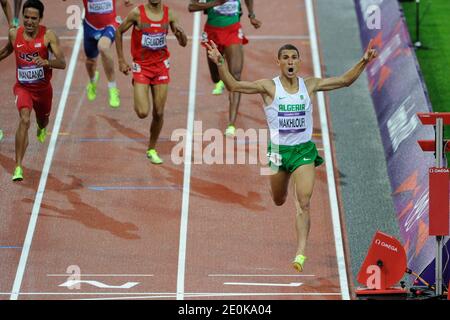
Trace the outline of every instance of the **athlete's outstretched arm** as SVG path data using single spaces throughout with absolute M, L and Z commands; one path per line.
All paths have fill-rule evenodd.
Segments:
M 2 8 L 4 12 L 8 22 L 9 26 L 12 26 L 12 12 L 11 7 L 8 1 L 9 0 L 0 0 Z
M 256 20 L 256 16 L 254 12 L 254 4 L 253 6 L 254 1 L 252 0 L 245 0 L 245 3 L 248 10 L 248 16 L 252 25 L 257 29 L 257 28 L 261 27 L 262 23 L 262 22 L 257 19 Z
M 131 70 L 130 65 L 126 61 L 124 57 L 123 48 L 123 39 L 122 35 L 128 31 L 132 26 L 138 23 L 139 14 L 139 8 L 137 7 L 130 11 L 126 18 L 118 28 L 116 32 L 116 48 L 119 66 L 120 71 L 126 75 L 128 75 Z
M 312 89 L 313 92 L 322 91 L 328 91 L 338 89 L 349 86 L 355 82 L 364 70 L 368 63 L 377 57 L 377 51 L 373 47 L 373 41 L 371 40 L 364 55 L 358 63 L 345 73 L 339 77 L 323 78 L 325 79 L 317 78 L 310 78 L 306 79 L 306 83 L 309 89 Z
M 10 29 L 9 33 L 8 40 L 7 44 L 1 49 L 0 50 L 0 61 L 1 61 L 10 55 L 14 50 L 13 44 L 15 40 L 17 29 Z
M 171 29 L 177 39 L 180 46 L 185 47 L 187 44 L 188 39 L 184 31 L 181 27 L 178 22 L 178 18 L 175 12 L 171 9 L 169 9 L 169 20 Z
M 189 12 L 202 11 L 213 7 L 222 5 L 223 4 L 229 0 L 216 0 L 209 2 L 204 1 L 206 0 L 191 0 L 189 6 L 188 4 L 188 8 Z
M 244 81 L 237 81 L 231 74 L 224 58 L 219 51 L 216 45 L 212 40 L 210 43 L 205 43 L 208 50 L 208 57 L 217 65 L 220 77 L 229 91 L 235 92 L 239 92 L 249 94 L 257 94 L 270 95 L 269 91 L 269 87 L 272 82 L 271 80 L 263 79 L 252 82 Z
M 49 49 L 53 54 L 55 58 L 51 60 L 43 59 L 40 56 L 33 59 L 36 65 L 50 68 L 59 69 L 66 69 L 66 64 L 64 54 L 60 47 L 59 43 L 59 39 L 55 33 L 51 30 L 47 30 L 45 36 L 49 41 Z

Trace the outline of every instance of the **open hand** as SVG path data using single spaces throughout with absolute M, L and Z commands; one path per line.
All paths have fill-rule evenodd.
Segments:
M 207 48 L 209 60 L 210 58 L 216 65 L 220 65 L 223 61 L 223 57 L 218 49 L 216 43 L 215 45 L 214 41 L 210 40 L 210 43 L 206 42 L 205 45 Z

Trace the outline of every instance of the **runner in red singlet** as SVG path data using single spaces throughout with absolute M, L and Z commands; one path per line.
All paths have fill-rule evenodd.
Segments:
M 55 33 L 40 24 L 44 11 L 44 6 L 40 0 L 27 0 L 23 8 L 23 26 L 9 30 L 9 40 L 6 46 L 0 50 L 0 61 L 15 52 L 17 68 L 16 73 L 17 82 L 14 86 L 14 94 L 16 98 L 16 103 L 20 116 L 20 120 L 16 135 L 16 167 L 12 178 L 14 182 L 23 180 L 22 162 L 28 143 L 28 130 L 30 126 L 31 109 L 35 109 L 37 125 L 37 138 L 42 144 L 47 136 L 46 128 L 48 124 L 51 110 L 53 89 L 51 85 L 52 69 L 65 69 L 66 65 L 64 55 L 59 45 L 59 40 Z
M 159 164 L 163 162 L 155 150 L 156 144 L 163 125 L 163 116 L 168 90 L 170 64 L 169 59 L 170 54 L 167 45 L 167 37 L 169 26 L 181 46 L 185 47 L 187 43 L 187 36 L 179 25 L 174 11 L 161 3 L 161 0 L 148 0 L 147 4 L 138 6 L 131 11 L 116 33 L 116 45 L 120 71 L 127 75 L 132 70 L 133 74 L 134 96 L 134 107 L 138 117 L 142 119 L 147 117 L 150 110 L 149 89 L 151 88 L 153 107 L 152 113 L 153 117 L 150 130 L 150 136 L 147 156 L 153 164 Z M 133 26 L 131 49 L 133 60 L 133 68 L 124 59 L 122 35 Z

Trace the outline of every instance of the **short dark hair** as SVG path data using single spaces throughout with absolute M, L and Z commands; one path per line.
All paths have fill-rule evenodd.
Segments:
M 42 18 L 44 13 L 44 4 L 39 0 L 28 0 L 23 4 L 22 14 L 24 14 L 26 8 L 33 8 L 39 11 L 40 18 Z
M 299 50 L 294 45 L 290 44 L 286 44 L 284 45 L 279 49 L 278 54 L 278 58 L 282 57 L 281 56 L 282 51 L 285 50 L 295 50 L 300 57 L 300 55 Z

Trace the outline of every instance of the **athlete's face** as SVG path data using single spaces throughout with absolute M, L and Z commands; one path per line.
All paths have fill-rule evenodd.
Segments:
M 37 9 L 33 8 L 26 8 L 23 13 L 23 18 L 25 31 L 28 33 L 34 33 L 38 28 L 40 21 L 41 21 L 39 12 Z
M 299 71 L 300 62 L 300 58 L 298 52 L 295 50 L 283 50 L 280 55 L 278 59 L 278 64 L 280 67 L 282 74 L 289 78 L 294 78 L 297 76 L 297 72 Z

